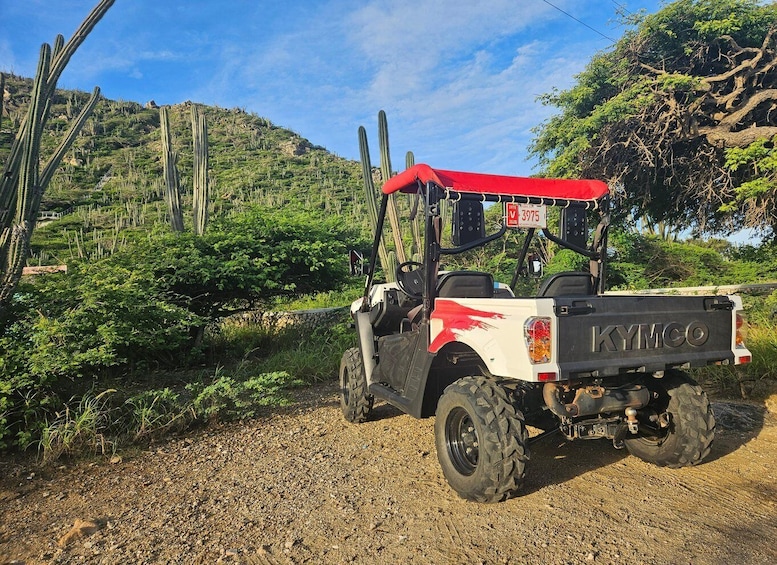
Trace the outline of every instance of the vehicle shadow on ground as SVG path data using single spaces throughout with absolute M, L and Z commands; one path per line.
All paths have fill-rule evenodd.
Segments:
M 615 463 L 631 456 L 627 449 L 615 449 L 611 441 L 604 439 L 567 441 L 559 432 L 545 437 L 530 445 L 531 461 L 527 468 L 524 492 L 528 493 L 536 491 L 553 484 L 561 484 L 586 473 Z M 735 451 L 756 437 L 765 426 L 766 407 L 740 402 L 715 402 L 712 409 L 716 419 L 716 439 L 713 444 L 710 453 L 703 461 L 701 465 L 715 461 Z
M 375 405 L 369 416 L 369 421 L 376 421 L 390 419 L 404 415 L 402 411 L 390 404 L 381 402 L 380 404 Z
M 535 442 L 530 444 L 531 460 L 527 466 L 525 483 L 522 492 L 526 494 L 540 490 L 550 485 L 564 483 L 586 473 L 615 463 L 629 456 L 628 452 L 624 449 L 619 450 L 614 448 L 612 442 L 605 439 L 567 441 L 561 433 L 557 433 L 545 437 Z
M 767 411 L 765 406 L 742 402 L 720 401 L 712 403 L 712 408 L 716 421 L 716 439 L 705 462 L 711 462 L 723 457 L 735 451 L 758 436 L 764 426 Z

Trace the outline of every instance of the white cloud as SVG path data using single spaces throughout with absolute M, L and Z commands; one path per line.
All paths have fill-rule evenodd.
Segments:
M 337 90 L 341 95 L 328 102 L 327 113 L 354 114 L 354 107 L 360 108 L 369 132 L 374 132 L 378 108 L 387 110 L 393 146 L 399 150 L 394 160 L 408 148 L 414 150 L 417 156 L 437 166 L 455 168 L 456 164 L 496 172 L 527 174 L 529 167 L 525 162 L 526 148 L 531 138 L 531 129 L 550 115 L 550 109 L 541 106 L 535 98 L 555 87 L 563 88 L 572 83 L 572 75 L 582 69 L 590 56 L 591 49 L 586 45 L 579 57 L 563 57 L 553 53 L 560 46 L 554 42 L 525 39 L 526 31 L 557 15 L 547 4 L 529 0 L 509 0 L 477 1 L 466 4 L 447 0 L 375 0 L 358 8 L 342 24 L 341 31 L 350 50 L 340 55 L 362 74 L 362 81 Z
M 374 151 L 377 110 L 387 110 L 396 165 L 408 148 L 433 165 L 522 174 L 528 169 L 524 159 L 531 129 L 548 116 L 549 110 L 536 102 L 537 95 L 571 84 L 573 74 L 583 68 L 592 51 L 591 45 L 575 46 L 557 31 L 564 17 L 540 0 L 319 0 L 289 0 L 285 2 L 202 4 L 204 11 L 192 11 L 189 3 L 117 3 L 75 56 L 67 82 L 96 83 L 109 88 L 102 77 L 137 79 L 123 82 L 137 97 L 170 104 L 186 99 L 254 111 L 348 158 L 357 157 L 356 128 L 366 125 Z M 559 6 L 568 9 L 571 1 L 555 0 Z
M 351 41 L 375 70 L 369 94 L 376 100 L 409 95 L 439 81 L 441 71 L 457 69 L 462 57 L 474 50 L 482 56 L 494 42 L 514 34 L 546 15 L 550 6 L 531 0 L 477 0 L 466 3 L 447 0 L 403 0 L 397 1 L 377 0 L 367 4 L 353 14 L 345 31 L 350 33 Z

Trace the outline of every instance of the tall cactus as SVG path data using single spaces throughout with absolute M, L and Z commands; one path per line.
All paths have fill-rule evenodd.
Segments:
M 5 74 L 0 72 L 0 132 L 2 129 L 2 120 L 4 109 L 4 103 L 5 81 Z
M 174 232 L 183 232 L 184 228 L 183 217 L 181 205 L 180 188 L 179 178 L 176 164 L 177 156 L 172 146 L 172 144 L 169 121 L 169 114 L 167 105 L 160 107 L 160 121 L 163 163 L 163 171 L 165 182 L 165 196 L 170 218 L 171 226 Z
M 59 164 L 77 136 L 99 99 L 99 89 L 95 88 L 92 96 L 44 168 L 40 170 L 40 143 L 44 127 L 48 119 L 58 80 L 72 56 L 94 27 L 116 0 L 102 0 L 93 9 L 69 41 L 65 43 L 63 36 L 57 35 L 53 49 L 47 44 L 42 45 L 29 108 L 14 139 L 0 178 L 0 314 L 6 308 L 18 284 L 29 250 L 29 244 L 35 225 L 42 196 Z
M 376 201 L 376 193 L 372 177 L 372 169 L 366 131 L 361 125 L 358 129 L 359 146 L 365 192 L 365 198 L 372 228 L 374 233 L 377 229 L 378 219 L 378 213 Z M 395 278 L 395 270 L 391 268 L 389 257 L 382 235 L 379 240 L 378 254 L 381 265 L 386 277 L 387 281 L 393 281 Z
M 193 163 L 193 198 L 194 234 L 199 235 L 204 234 L 208 219 L 209 186 L 208 181 L 208 145 L 207 126 L 204 113 L 200 111 L 197 105 L 192 104 L 191 111 L 194 156 Z
M 381 173 L 382 179 L 385 184 L 392 176 L 388 132 L 387 118 L 385 111 L 380 110 L 378 116 L 379 147 L 380 151 Z M 396 203 L 395 197 L 392 193 L 389 197 L 387 213 L 391 226 L 397 261 L 402 264 L 407 260 L 404 247 L 404 243 L 402 238 L 400 221 Z
M 50 70 L 45 80 L 45 90 L 41 92 L 49 101 L 44 105 L 45 109 L 43 125 L 48 118 L 48 109 L 59 79 L 71 57 L 110 7 L 114 4 L 115 0 L 101 0 L 89 14 L 66 44 L 62 35 L 58 35 L 55 39 L 53 53 L 53 59 L 50 65 Z M 29 112 L 22 121 L 18 133 L 13 142 L 10 154 L 6 161 L 0 181 L 0 222 L 4 218 L 3 213 L 9 209 L 5 200 L 7 194 L 12 193 L 11 201 L 15 196 L 16 184 L 18 179 L 22 154 L 23 133 L 30 117 Z
M 413 240 L 412 249 L 411 253 L 414 261 L 420 262 L 423 250 L 421 231 L 421 218 L 425 217 L 422 212 L 420 215 L 418 214 L 413 218 L 411 218 L 411 225 Z M 406 169 L 409 169 L 415 165 L 415 159 L 412 151 L 408 151 L 406 154 L 405 161 Z

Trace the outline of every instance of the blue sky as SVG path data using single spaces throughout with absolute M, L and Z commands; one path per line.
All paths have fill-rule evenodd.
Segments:
M 248 0 L 118 0 L 76 53 L 59 82 L 60 87 L 91 91 L 97 84 L 107 98 L 172 105 L 186 100 L 228 108 L 240 107 L 290 129 L 343 157 L 358 159 L 357 127 L 367 127 L 373 162 L 377 162 L 377 112 L 387 111 L 394 169 L 403 169 L 405 151 L 413 150 L 417 160 L 436 167 L 503 174 L 529 175 L 534 165 L 526 159 L 533 129 L 553 111 L 537 102 L 536 97 L 555 88 L 566 89 L 595 53 L 606 49 L 624 32 L 617 12 L 657 11 L 659 0 L 551 0 L 552 5 L 542 0 L 289 0 L 282 1 Z M 0 70 L 26 76 L 34 75 L 40 43 L 52 41 L 58 32 L 68 39 L 98 0 L 0 0 Z

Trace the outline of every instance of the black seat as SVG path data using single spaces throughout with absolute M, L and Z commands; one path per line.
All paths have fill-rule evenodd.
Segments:
M 494 284 L 493 277 L 490 273 L 471 271 L 452 271 L 440 275 L 437 284 L 437 296 L 444 298 L 492 298 L 494 295 Z
M 490 273 L 471 271 L 453 271 L 439 275 L 437 283 L 437 297 L 444 298 L 492 298 L 494 294 L 494 286 L 493 277 Z M 418 322 L 423 305 L 419 305 L 408 312 L 407 316 L 402 325 L 403 331 Z
M 570 272 L 557 273 L 551 276 L 543 282 L 538 292 L 538 297 L 584 296 L 589 296 L 594 294 L 594 281 L 593 277 L 590 273 L 582 272 Z

